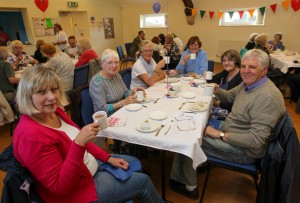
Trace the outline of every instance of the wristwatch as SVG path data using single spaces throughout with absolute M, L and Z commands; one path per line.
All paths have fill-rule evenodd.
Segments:
M 225 135 L 226 134 L 222 131 L 220 134 L 220 139 L 223 140 L 223 139 Z

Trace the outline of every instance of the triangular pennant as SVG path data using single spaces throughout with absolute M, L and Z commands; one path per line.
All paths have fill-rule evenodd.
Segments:
M 209 15 L 212 20 L 212 18 L 215 12 L 211 11 L 209 11 Z
M 281 3 L 283 8 L 286 10 L 288 10 L 289 6 L 289 0 L 285 0 L 287 1 L 284 1 Z
M 265 7 L 263 7 L 259 8 L 260 11 L 262 16 L 264 16 L 265 11 Z
M 231 19 L 234 13 L 234 11 L 230 11 L 228 12 L 230 17 Z
M 196 12 L 196 9 L 194 7 L 192 10 L 192 16 L 195 16 Z
M 274 5 L 270 5 L 270 7 L 274 13 L 275 13 L 277 5 L 278 4 L 272 4 Z
M 203 18 L 204 15 L 206 11 L 202 10 L 200 10 L 201 19 L 202 18 Z
M 251 19 L 253 16 L 253 12 L 254 14 L 255 9 L 251 9 L 247 11 L 249 12 Z
M 240 18 L 240 20 L 243 16 L 244 11 L 238 11 Z
M 218 19 L 219 21 L 222 17 L 224 12 L 218 12 Z

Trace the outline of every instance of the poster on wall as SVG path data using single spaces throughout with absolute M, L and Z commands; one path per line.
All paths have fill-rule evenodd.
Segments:
M 114 18 L 103 18 L 103 23 L 104 31 L 105 39 L 110 39 L 115 38 L 114 30 L 113 19 Z
M 32 18 L 33 22 L 33 25 L 35 32 L 36 37 L 40 37 L 45 36 L 55 35 L 53 27 L 54 24 L 58 22 L 58 18 L 46 18 L 34 17 Z

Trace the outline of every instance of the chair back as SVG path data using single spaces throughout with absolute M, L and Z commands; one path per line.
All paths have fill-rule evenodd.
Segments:
M 214 72 L 214 61 L 210 60 L 208 60 L 208 71 Z
M 91 78 L 101 70 L 99 59 L 93 59 L 89 61 L 89 70 L 88 79 L 88 83 L 90 82 Z
M 74 69 L 74 78 L 73 89 L 74 89 L 82 85 L 87 84 L 88 84 L 89 68 L 89 64 L 85 64 L 85 65 L 78 67 Z
M 123 81 L 128 89 L 130 89 L 131 79 L 131 75 L 132 69 L 131 67 L 129 68 L 124 69 L 120 71 L 119 72 L 119 73 L 121 76 L 123 80 Z
M 82 119 L 83 119 L 85 125 L 92 123 L 93 123 L 93 119 L 92 116 L 94 113 L 94 109 L 92 100 L 89 93 L 89 87 L 82 89 L 80 93 L 82 101 L 81 110 Z
M 124 54 L 123 50 L 121 45 L 117 46 L 116 48 L 119 55 L 121 61 L 125 56 L 124 55 Z
M 130 53 L 130 47 L 131 49 L 132 42 L 128 42 L 130 43 L 125 43 L 125 47 L 127 55 L 128 57 Z

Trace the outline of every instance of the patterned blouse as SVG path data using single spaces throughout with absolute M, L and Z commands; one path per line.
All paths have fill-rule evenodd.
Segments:
M 25 52 L 22 52 L 22 56 L 23 56 L 22 60 L 20 62 L 18 67 L 15 67 L 13 64 L 16 62 L 18 57 L 14 54 L 13 53 L 9 53 L 9 56 L 8 56 L 6 61 L 10 63 L 14 66 L 14 69 L 17 70 L 20 68 L 22 69 L 22 68 L 27 66 L 28 64 L 33 63 L 34 58 L 29 55 Z
M 54 57 L 50 58 L 48 62 L 49 67 L 51 67 L 55 68 L 59 76 L 61 77 L 62 83 L 66 83 L 74 80 L 74 71 L 75 67 L 71 59 L 67 54 L 63 52 L 60 52 L 56 54 L 55 53 Z

